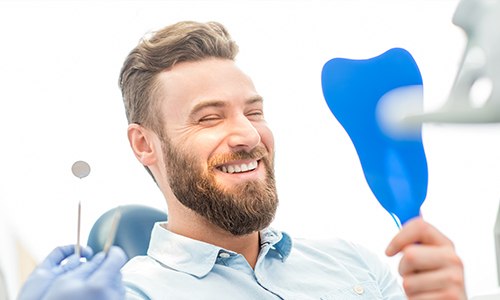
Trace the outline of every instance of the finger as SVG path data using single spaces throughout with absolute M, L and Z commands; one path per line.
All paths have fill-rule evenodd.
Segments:
M 81 252 L 80 250 L 81 257 L 83 257 L 87 259 L 87 260 L 91 259 L 94 254 L 92 248 L 88 246 L 81 246 Z
M 452 266 L 460 268 L 462 267 L 462 262 L 452 247 L 434 246 L 429 246 L 418 244 L 413 244 L 405 248 L 402 253 L 403 253 L 399 266 L 399 273 L 403 276 L 412 273 L 426 271 L 435 270 Z
M 94 280 L 108 280 L 120 275 L 120 270 L 127 261 L 127 256 L 121 248 L 114 246 L 112 246 L 107 254 L 105 259 L 99 269 L 95 271 L 91 278 Z
M 105 259 L 105 255 L 102 251 L 96 255 L 89 261 L 80 265 L 76 268 L 71 271 L 68 275 L 69 277 L 82 280 L 82 279 L 86 279 L 91 276 L 94 271 L 99 267 L 104 260 Z
M 79 255 L 75 253 L 68 257 L 66 261 L 58 267 L 60 271 L 65 273 L 66 272 L 70 271 L 76 268 L 82 264 L 81 258 L 84 257 L 89 261 L 92 256 L 93 250 L 89 247 L 82 247 L 80 251 L 80 255 Z
M 386 255 L 392 256 L 400 252 L 405 247 L 412 244 L 419 243 L 426 245 L 448 245 L 453 246 L 451 241 L 433 226 L 425 222 L 422 218 L 418 217 L 407 222 L 396 236 L 392 240 L 389 244 L 386 250 Z
M 56 248 L 52 250 L 49 254 L 39 266 L 40 268 L 51 269 L 54 267 L 58 266 L 63 260 L 74 253 L 74 246 L 72 245 L 64 245 L 66 246 L 61 246 Z
M 56 272 L 63 272 L 69 269 L 76 267 L 79 263 L 79 257 L 77 260 L 76 256 L 72 260 L 71 256 L 74 256 L 74 245 L 66 245 L 55 248 L 44 260 L 39 266 L 39 268 L 50 270 Z M 89 259 L 92 255 L 92 249 L 89 247 L 82 247 L 81 252 L 82 256 Z M 67 260 L 63 267 L 61 264 L 66 258 Z
M 455 268 L 449 268 L 445 269 L 440 269 L 436 271 L 416 273 L 409 275 L 403 277 L 403 287 L 407 296 L 412 297 L 419 295 L 422 295 L 442 292 L 448 290 L 461 290 L 465 293 L 463 288 L 464 284 L 464 278 L 462 270 Z

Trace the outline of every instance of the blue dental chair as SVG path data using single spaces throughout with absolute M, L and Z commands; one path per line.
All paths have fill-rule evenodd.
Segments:
M 155 223 L 161 221 L 166 221 L 168 217 L 166 213 L 157 209 L 143 205 L 125 205 L 111 209 L 103 214 L 94 224 L 89 235 L 87 244 L 93 249 L 95 254 L 102 251 L 107 240 L 108 236 L 113 224 L 113 220 L 116 210 L 120 209 L 121 217 L 117 226 L 117 232 L 113 244 L 122 248 L 129 259 L 139 255 L 146 255 L 149 244 L 152 229 Z

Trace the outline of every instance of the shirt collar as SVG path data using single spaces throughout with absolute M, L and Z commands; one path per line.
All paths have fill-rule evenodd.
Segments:
M 152 231 L 150 243 L 147 254 L 151 257 L 167 267 L 193 275 L 199 278 L 203 277 L 211 271 L 216 262 L 218 256 L 221 251 L 234 254 L 234 252 L 203 242 L 173 233 L 165 228 L 166 222 L 157 222 Z M 291 239 L 288 234 L 268 228 L 260 231 L 261 247 L 261 253 L 264 249 L 268 250 L 273 249 L 279 253 L 283 261 L 287 258 L 291 251 L 292 245 Z
M 292 248 L 292 241 L 290 237 L 287 233 L 278 231 L 270 228 L 266 228 L 260 232 L 260 242 L 261 252 L 269 244 L 270 248 L 275 250 L 279 253 L 282 258 L 282 262 L 286 260 L 290 253 Z

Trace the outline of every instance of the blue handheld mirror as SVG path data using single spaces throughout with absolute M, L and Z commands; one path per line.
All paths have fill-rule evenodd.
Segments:
M 367 182 L 371 190 L 384 209 L 388 211 L 399 227 L 412 218 L 420 215 L 420 208 L 427 194 L 428 174 L 426 158 L 422 141 L 421 124 L 408 125 L 401 121 L 405 117 L 404 113 L 414 113 L 423 108 L 423 87 L 421 75 L 417 65 L 410 53 L 400 48 L 393 48 L 376 57 L 363 60 L 336 58 L 332 59 L 325 64 L 322 71 L 322 86 L 324 97 L 330 110 L 346 131 L 353 143 L 356 150 Z

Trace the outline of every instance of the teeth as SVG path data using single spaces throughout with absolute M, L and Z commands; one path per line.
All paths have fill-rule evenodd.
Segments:
M 222 172 L 229 173 L 239 173 L 253 170 L 257 167 L 258 163 L 257 161 L 253 161 L 247 164 L 233 165 L 222 166 L 220 169 Z

